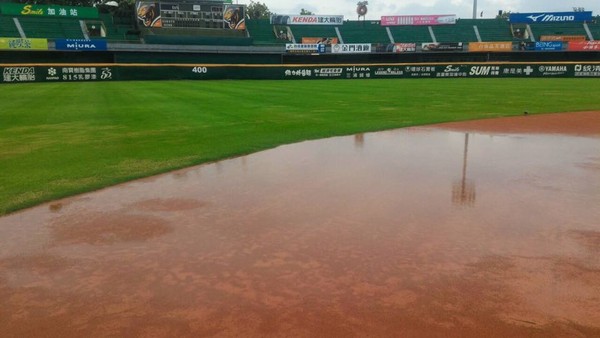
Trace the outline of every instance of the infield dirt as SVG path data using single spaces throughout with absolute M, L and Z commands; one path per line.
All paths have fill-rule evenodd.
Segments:
M 290 336 L 319 337 L 348 336 L 407 337 L 600 337 L 600 118 L 598 111 L 517 117 L 429 126 L 305 142 L 124 184 L 92 193 L 57 201 L 0 218 L 0 335 L 4 337 L 107 337 Z

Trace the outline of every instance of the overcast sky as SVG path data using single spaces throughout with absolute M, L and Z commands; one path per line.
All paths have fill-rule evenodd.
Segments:
M 369 0 L 367 20 L 379 20 L 382 15 L 410 15 L 455 14 L 460 18 L 471 18 L 473 11 L 473 0 L 404 0 L 400 1 L 388 0 Z M 483 18 L 493 18 L 498 14 L 498 10 L 507 10 L 524 13 L 529 12 L 572 11 L 573 7 L 582 7 L 596 15 L 600 14 L 600 0 L 555 0 L 551 1 L 545 0 L 478 0 L 478 16 L 483 12 Z M 321 15 L 343 15 L 348 19 L 357 19 L 356 8 L 358 0 L 259 0 L 257 1 L 266 4 L 270 11 L 279 14 L 299 14 L 302 8 Z M 233 3 L 249 4 L 251 0 L 234 0 Z

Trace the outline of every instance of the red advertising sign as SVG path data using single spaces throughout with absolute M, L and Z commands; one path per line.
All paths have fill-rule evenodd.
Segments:
M 412 52 L 416 52 L 416 43 L 395 43 L 394 46 L 393 51 L 396 53 Z
M 415 16 L 381 16 L 381 26 L 399 26 L 406 25 L 404 26 L 434 25 L 438 25 L 455 24 L 457 19 L 456 15 L 419 15 Z
M 568 50 L 571 51 L 600 51 L 600 41 L 573 41 L 568 43 Z

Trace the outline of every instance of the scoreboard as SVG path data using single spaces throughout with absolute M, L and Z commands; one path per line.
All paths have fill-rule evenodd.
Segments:
M 160 12 L 162 19 L 162 27 L 188 27 L 211 28 L 224 28 L 223 13 L 223 4 L 203 3 L 194 4 L 186 3 L 160 3 Z
M 225 29 L 245 30 L 245 5 L 235 5 L 228 1 L 221 0 L 217 1 L 204 0 L 189 2 L 165 1 L 147 1 L 143 0 L 136 3 L 138 23 L 146 27 L 159 28 L 202 28 Z

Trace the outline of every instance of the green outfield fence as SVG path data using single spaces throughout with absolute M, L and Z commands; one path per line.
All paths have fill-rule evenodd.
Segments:
M 294 79 L 345 79 L 420 78 L 521 78 L 533 77 L 540 78 L 600 78 L 600 62 L 553 62 L 551 63 L 470 63 L 452 64 L 448 63 L 406 64 L 354 64 L 294 65 L 276 65 L 186 64 L 30 64 L 0 64 L 0 71 L 2 75 L 2 83 L 47 82 L 123 81 L 136 80 L 172 80 L 177 79 L 196 80 L 243 79 L 276 79 L 281 80 Z

